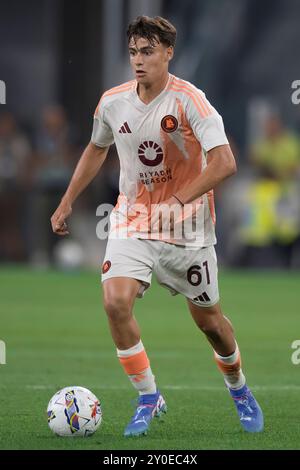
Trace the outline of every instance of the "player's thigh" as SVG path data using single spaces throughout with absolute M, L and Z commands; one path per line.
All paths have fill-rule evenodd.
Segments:
M 136 298 L 141 288 L 141 281 L 132 278 L 126 277 L 113 277 L 105 280 L 102 285 L 103 291 L 103 300 L 105 309 L 108 314 L 112 316 L 118 315 L 118 316 L 131 314 L 132 309 Z
M 135 298 L 143 296 L 145 290 L 150 286 L 152 274 L 152 268 L 154 256 L 153 251 L 147 240 L 131 239 L 113 239 L 108 241 L 102 269 L 102 279 L 104 298 L 104 303 L 106 311 L 112 312 L 116 310 L 126 311 L 131 309 Z
M 213 246 L 191 250 L 171 244 L 165 244 L 160 257 L 160 261 L 155 270 L 159 283 L 166 287 L 168 287 L 173 294 L 179 293 L 185 296 L 191 302 L 198 306 L 208 308 L 216 305 L 219 301 L 218 276 L 217 257 Z

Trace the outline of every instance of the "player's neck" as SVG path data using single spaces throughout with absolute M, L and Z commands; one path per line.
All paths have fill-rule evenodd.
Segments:
M 156 98 L 164 89 L 165 88 L 169 78 L 169 72 L 168 72 L 162 76 L 160 80 L 156 80 L 156 81 L 152 83 L 146 84 L 139 83 L 137 87 L 137 92 L 141 101 L 142 101 L 146 104 L 148 104 Z

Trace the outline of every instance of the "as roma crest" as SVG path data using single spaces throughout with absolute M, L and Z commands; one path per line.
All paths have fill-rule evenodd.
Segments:
M 161 127 L 165 132 L 170 133 L 175 132 L 178 127 L 178 122 L 176 118 L 174 116 L 170 115 L 167 115 L 163 117 L 161 121 Z
M 103 263 L 102 269 L 102 273 L 104 274 L 110 269 L 111 265 L 111 261 L 107 260 Z

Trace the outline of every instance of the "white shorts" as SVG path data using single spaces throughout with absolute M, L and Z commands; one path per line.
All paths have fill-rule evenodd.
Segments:
M 189 249 L 185 247 L 160 241 L 131 238 L 132 239 L 109 239 L 102 268 L 102 282 L 112 277 L 128 277 L 141 281 L 141 287 L 137 296 L 142 297 L 145 291 L 150 286 L 153 271 L 156 276 L 159 284 L 169 289 L 172 295 L 180 293 L 197 305 L 209 307 L 215 304 L 219 301 L 217 260 L 214 246 L 196 249 Z

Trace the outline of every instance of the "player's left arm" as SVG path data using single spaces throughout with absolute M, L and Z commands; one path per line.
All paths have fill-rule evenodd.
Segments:
M 207 158 L 206 157 L 207 165 L 197 177 L 188 185 L 180 190 L 176 194 L 177 198 L 184 204 L 189 203 L 193 201 L 217 186 L 217 185 L 237 171 L 235 159 L 231 150 L 225 131 L 222 117 L 207 99 L 204 93 L 200 90 L 194 87 L 190 98 L 185 103 L 185 114 L 196 138 L 200 142 L 202 149 L 206 150 Z
M 181 190 L 177 191 L 175 195 L 184 205 L 193 201 L 217 186 L 220 183 L 237 172 L 237 168 L 235 160 L 229 144 L 216 146 L 207 152 L 207 166 L 200 175 L 195 178 L 191 184 Z

